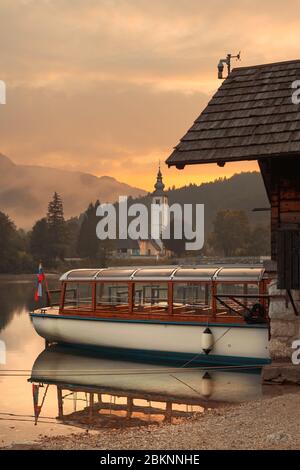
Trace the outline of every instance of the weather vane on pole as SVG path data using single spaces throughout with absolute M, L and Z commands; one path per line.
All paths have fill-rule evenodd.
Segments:
M 227 65 L 228 75 L 227 74 L 228 77 L 231 71 L 231 59 L 236 58 L 236 60 L 240 60 L 241 52 L 241 50 L 237 55 L 227 54 L 227 55 L 226 59 L 220 59 L 219 63 L 218 64 L 218 77 L 219 79 L 223 79 L 224 64 L 226 64 Z

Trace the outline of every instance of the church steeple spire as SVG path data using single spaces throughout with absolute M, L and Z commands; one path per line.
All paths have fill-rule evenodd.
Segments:
M 156 182 L 154 186 L 155 188 L 154 195 L 162 195 L 164 194 L 164 190 L 165 186 L 163 182 L 162 175 L 160 167 L 160 161 L 159 164 L 157 176 Z

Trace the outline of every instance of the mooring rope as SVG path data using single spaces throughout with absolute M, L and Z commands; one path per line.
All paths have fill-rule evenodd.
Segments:
M 35 380 L 41 379 L 41 375 L 46 376 L 50 376 L 54 373 L 56 377 L 65 375 L 70 376 L 119 376 L 142 375 L 157 375 L 175 373 L 182 373 L 211 370 L 240 370 L 261 369 L 262 364 L 228 365 L 224 365 L 212 366 L 204 365 L 201 367 L 185 367 L 192 361 L 202 353 L 196 355 L 189 361 L 182 366 L 176 368 L 164 369 L 160 370 L 152 369 L 128 370 L 117 372 L 113 370 L 105 371 L 101 369 L 97 370 L 90 370 L 74 371 L 67 369 L 55 370 L 39 370 L 38 372 L 39 376 Z M 0 376 L 5 377 L 27 377 L 33 371 L 29 370 L 21 370 L 16 369 L 12 370 L 7 369 L 0 371 Z

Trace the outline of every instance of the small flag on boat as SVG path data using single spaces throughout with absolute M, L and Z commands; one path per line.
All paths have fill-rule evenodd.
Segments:
M 37 281 L 35 293 L 35 301 L 37 301 L 42 297 L 43 293 L 42 285 L 45 280 L 45 275 L 43 271 L 42 265 L 40 262 L 37 277 Z
M 49 383 L 46 387 L 40 406 L 38 403 L 39 399 L 39 388 L 45 386 L 42 384 L 32 384 L 33 403 L 34 409 L 34 417 L 35 425 L 37 425 L 40 414 L 45 401 L 49 386 Z

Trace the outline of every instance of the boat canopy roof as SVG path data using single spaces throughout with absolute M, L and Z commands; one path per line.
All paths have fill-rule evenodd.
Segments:
M 254 282 L 260 281 L 263 277 L 265 268 L 257 266 L 245 266 L 241 267 L 235 266 L 225 266 L 221 267 L 215 266 L 158 266 L 154 267 L 116 267 L 97 269 L 77 269 L 69 271 L 62 275 L 60 281 L 109 281 L 113 282 L 124 281 L 168 281 L 173 280 L 185 282 L 194 281 L 209 281 L 213 280 L 217 281 Z

